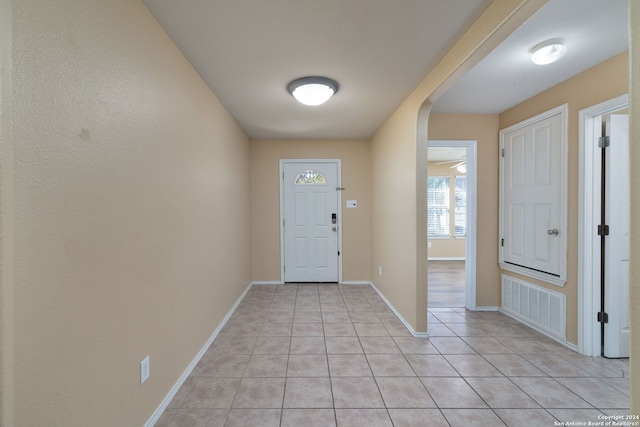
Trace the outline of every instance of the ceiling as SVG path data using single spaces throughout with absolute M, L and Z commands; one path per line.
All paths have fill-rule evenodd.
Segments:
M 466 153 L 467 149 L 464 147 L 428 147 L 428 158 L 430 162 L 460 161 L 465 160 L 466 158 Z
M 273 0 L 142 0 L 147 7 L 228 110 L 252 139 L 368 139 L 424 78 L 440 59 L 489 4 L 490 0 Z M 627 0 L 551 0 L 547 5 L 435 103 L 434 111 L 440 113 L 497 113 L 627 48 Z M 301 105 L 288 94 L 286 87 L 291 80 L 308 75 L 322 75 L 336 80 L 340 86 L 338 93 L 324 105 L 313 107 Z M 563 60 L 544 69 L 529 62 L 527 50 L 540 41 L 557 37 L 565 38 L 569 51 Z
M 628 0 L 550 0 L 547 4 L 495 49 L 473 69 L 459 80 L 450 90 L 436 101 L 431 113 L 468 114 L 497 114 L 611 57 L 628 49 Z M 544 66 L 533 64 L 530 59 L 531 48 L 541 42 L 555 38 L 561 38 L 567 47 L 567 53 L 560 61 Z

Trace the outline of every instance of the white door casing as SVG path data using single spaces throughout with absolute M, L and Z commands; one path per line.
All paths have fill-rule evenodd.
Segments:
M 339 241 L 341 216 L 340 207 L 340 187 L 339 170 L 340 162 L 336 160 L 281 160 L 281 182 L 282 272 L 283 282 L 339 282 Z
M 606 223 L 609 227 L 609 235 L 605 237 L 605 311 L 608 315 L 608 322 L 604 324 L 605 331 L 604 340 L 604 356 L 609 357 L 629 357 L 629 329 L 630 325 L 629 300 L 629 251 L 630 229 L 629 136 L 629 126 L 628 115 L 612 114 L 606 124 L 607 134 L 610 138 L 610 144 L 607 150 L 606 163 L 606 172 L 605 213 Z
M 467 183 L 467 196 L 466 207 L 467 205 L 466 225 L 467 233 L 465 241 L 465 305 L 467 309 L 472 310 L 478 309 L 476 302 L 477 234 L 477 140 L 428 140 L 428 147 L 466 147 Z
M 601 328 L 596 316 L 600 309 L 600 261 L 601 257 L 600 244 L 601 239 L 597 232 L 597 227 L 601 222 L 601 150 L 598 146 L 598 139 L 602 134 L 603 116 L 629 107 L 629 96 L 626 94 L 584 109 L 579 112 L 579 164 L 578 229 L 578 351 L 585 356 L 601 356 Z M 611 322 L 611 316 L 617 313 L 613 312 L 608 314 Z
M 500 131 L 501 153 L 500 263 L 502 268 L 562 286 L 566 281 L 566 233 L 566 105 Z

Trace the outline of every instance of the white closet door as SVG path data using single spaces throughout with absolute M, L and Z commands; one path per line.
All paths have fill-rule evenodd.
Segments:
M 558 113 L 522 126 L 515 126 L 501 132 L 502 158 L 501 188 L 502 192 L 501 221 L 501 262 L 504 268 L 513 269 L 525 274 L 529 271 L 534 278 L 540 274 L 562 279 L 564 275 L 566 235 L 564 216 L 564 184 L 565 180 L 563 120 L 562 113 Z
M 629 130 L 628 115 L 611 115 L 608 125 L 608 133 L 610 137 L 610 144 L 607 155 L 607 169 L 606 222 L 609 226 L 609 234 L 606 238 L 605 251 L 605 311 L 608 315 L 608 321 L 605 325 L 604 356 L 609 357 L 629 357 L 629 332 L 630 324 L 629 299 L 630 204 L 629 159 Z

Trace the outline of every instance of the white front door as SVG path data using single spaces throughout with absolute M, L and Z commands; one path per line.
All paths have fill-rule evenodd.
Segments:
M 316 162 L 292 162 L 283 162 L 282 188 L 283 192 L 283 218 L 284 282 L 338 282 L 338 274 L 339 180 L 338 161 Z
M 629 328 L 630 324 L 629 309 L 629 251 L 630 229 L 629 142 L 629 132 L 628 115 L 618 114 L 612 114 L 607 124 L 607 133 L 610 137 L 610 145 L 607 151 L 607 159 L 606 172 L 607 181 L 605 199 L 606 223 L 609 227 L 609 235 L 605 239 L 605 311 L 608 315 L 608 323 L 605 323 L 604 348 L 604 356 L 609 357 L 629 357 Z

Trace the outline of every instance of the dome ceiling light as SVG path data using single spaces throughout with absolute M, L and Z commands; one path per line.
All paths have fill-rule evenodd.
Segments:
M 338 84 L 334 80 L 324 77 L 310 76 L 297 79 L 288 84 L 288 92 L 297 99 L 300 103 L 311 106 L 321 105 L 330 99 L 338 90 Z
M 538 44 L 532 50 L 532 54 L 531 59 L 535 64 L 542 65 L 550 64 L 562 58 L 568 49 L 566 48 L 560 39 L 551 39 Z

